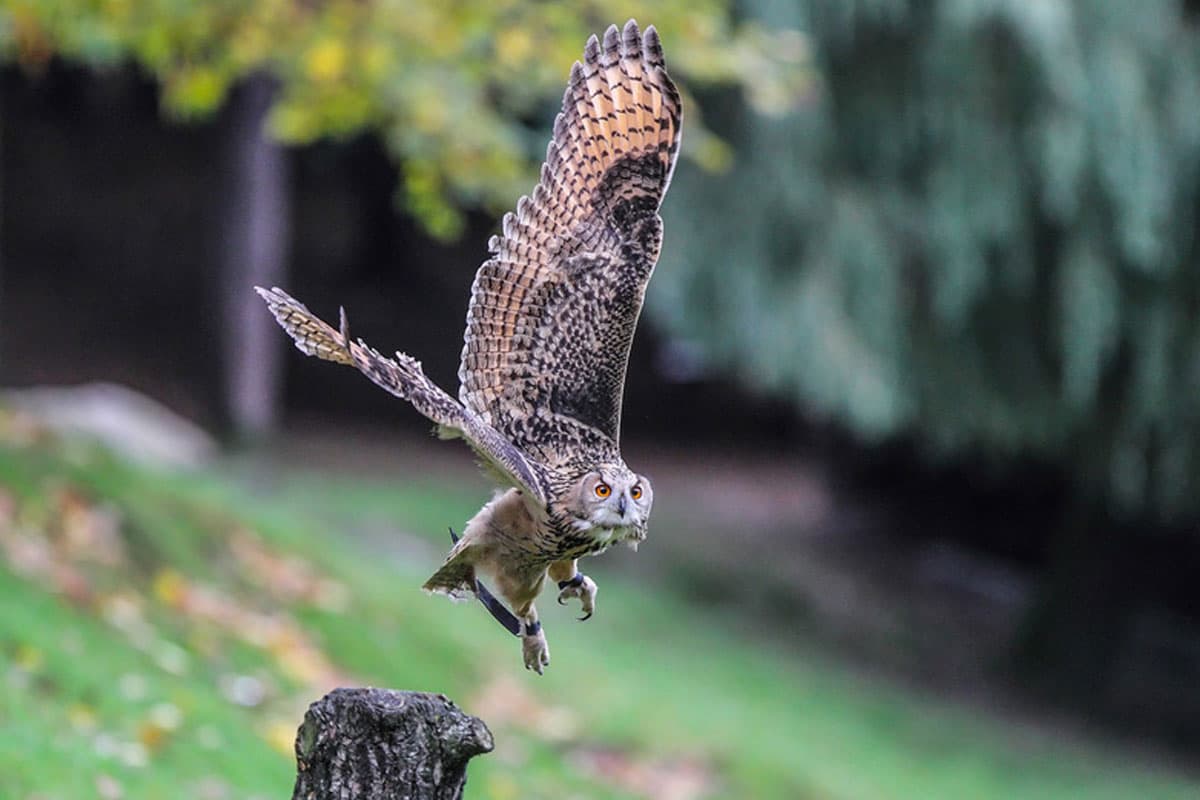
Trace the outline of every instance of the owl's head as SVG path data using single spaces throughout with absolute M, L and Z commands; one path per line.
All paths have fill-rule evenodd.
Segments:
M 603 467 L 585 474 L 578 480 L 570 497 L 570 511 L 578 528 L 635 529 L 643 532 L 650 513 L 653 500 L 653 493 L 649 480 L 643 476 L 635 474 L 622 464 L 611 467 Z

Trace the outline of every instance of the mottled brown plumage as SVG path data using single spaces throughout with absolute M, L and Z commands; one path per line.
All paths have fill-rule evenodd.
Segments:
M 258 290 L 282 326 L 305 354 L 353 366 L 435 422 L 441 435 L 464 438 L 506 490 L 473 517 L 441 569 L 425 584 L 425 589 L 457 595 L 474 591 L 478 571 L 489 575 L 522 622 L 526 666 L 541 672 L 549 656 L 533 604 L 548 572 L 561 586 L 560 600 L 579 596 L 590 617 L 596 585 L 576 571 L 575 560 L 623 540 L 634 545 L 643 538 L 653 494 L 647 480 L 626 468 L 619 451 L 621 403 L 629 352 L 647 285 L 660 251 L 663 224 L 657 212 L 672 175 L 679 144 L 681 112 L 679 95 L 665 70 L 660 42 L 652 26 L 642 36 L 632 19 L 621 32 L 610 26 L 602 42 L 590 37 L 581 63 L 574 64 L 537 187 L 502 221 L 502 234 L 488 242 L 492 257 L 479 268 L 471 292 L 459 376 L 461 385 L 457 402 L 428 379 L 417 361 L 402 353 L 389 360 L 360 341 L 351 341 L 344 316 L 337 331 L 279 289 Z

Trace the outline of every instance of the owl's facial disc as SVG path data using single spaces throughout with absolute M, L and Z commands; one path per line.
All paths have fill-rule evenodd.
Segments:
M 589 475 L 584 479 L 583 494 L 583 505 L 589 512 L 586 517 L 593 526 L 608 528 L 627 528 L 643 525 L 649 513 L 652 495 L 648 480 L 625 470 L 618 472 L 597 472 Z

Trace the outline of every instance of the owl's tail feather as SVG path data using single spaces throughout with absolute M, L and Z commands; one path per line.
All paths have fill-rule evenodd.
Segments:
M 476 578 L 470 543 L 464 542 L 450 529 L 451 539 L 454 545 L 443 564 L 425 583 L 422 588 L 427 592 L 445 594 L 454 599 L 464 599 L 476 594 Z
M 474 566 L 465 559 L 456 557 L 448 561 L 427 580 L 422 587 L 427 592 L 447 595 L 454 599 L 464 599 L 474 596 L 476 592 L 475 586 L 476 582 Z
M 470 544 L 462 543 L 451 528 L 450 535 L 455 545 L 445 563 L 422 587 L 427 592 L 445 594 L 454 599 L 462 599 L 474 594 L 489 612 L 506 630 L 515 635 L 521 635 L 521 623 L 475 576 L 474 566 L 469 559 Z

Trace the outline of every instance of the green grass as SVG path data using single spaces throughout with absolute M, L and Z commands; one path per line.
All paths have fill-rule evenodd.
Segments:
M 518 644 L 473 604 L 451 604 L 417 590 L 445 546 L 445 525 L 462 523 L 482 498 L 473 488 L 447 492 L 433 484 L 393 487 L 294 475 L 250 490 L 251 474 L 165 476 L 135 468 L 91 448 L 50 443 L 0 447 L 0 798 L 95 797 L 99 781 L 117 784 L 128 798 L 287 797 L 294 773 L 288 745 L 306 705 L 340 681 L 443 692 L 491 724 L 499 748 L 471 763 L 468 798 L 620 798 L 663 795 L 670 789 L 645 775 L 703 786 L 709 797 L 883 800 L 889 798 L 1084 798 L 1193 798 L 1200 785 L 1101 749 L 1066 744 L 887 686 L 848 676 L 836 661 L 775 647 L 697 612 L 666 590 L 605 576 L 597 616 L 585 625 L 573 622 L 571 610 L 542 603 L 554 661 L 543 679 L 522 670 Z M 382 557 L 374 539 L 347 535 L 371 529 L 412 531 L 428 543 L 429 558 Z M 233 701 L 237 681 L 257 687 L 245 706 Z

